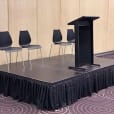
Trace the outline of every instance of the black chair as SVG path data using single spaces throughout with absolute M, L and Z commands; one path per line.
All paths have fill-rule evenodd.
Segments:
M 61 44 L 62 42 L 61 43 L 62 39 L 62 35 L 60 30 L 59 29 L 57 30 L 53 30 L 53 43 L 56 44 Z
M 67 29 L 67 42 L 71 44 L 72 53 L 73 55 L 73 50 L 75 42 L 75 34 L 73 30 L 74 29 Z
M 68 42 L 62 42 L 62 35 L 60 29 L 55 29 L 57 30 L 53 30 L 53 40 L 53 44 L 52 44 L 51 45 L 49 56 L 50 58 L 51 54 L 52 47 L 54 43 L 54 45 L 59 45 L 59 54 L 60 56 L 60 51 L 61 47 L 65 47 L 64 48 L 64 54 L 65 54 L 66 45 L 67 46 L 71 45 L 71 42 L 67 41 Z M 62 48 L 62 49 L 63 49 L 63 48 Z
M 66 43 L 62 42 L 62 35 L 60 29 L 55 29 L 57 30 L 53 30 L 53 37 L 52 35 L 53 39 L 53 44 L 51 44 L 50 53 L 49 54 L 49 58 L 50 58 L 53 45 L 59 45 L 60 46 L 59 49 L 59 54 L 60 56 L 60 51 L 61 45 L 66 45 L 64 44 Z
M 30 56 L 30 50 L 39 49 L 40 49 L 41 58 L 42 58 L 42 54 L 41 47 L 42 49 L 41 45 L 31 45 L 31 37 L 28 31 L 27 30 L 21 31 L 20 30 L 19 37 L 19 45 L 23 48 L 27 48 L 28 50 L 28 59 L 31 65 Z
M 70 43 L 75 43 L 75 34 L 73 30 L 74 29 L 67 29 L 67 41 Z
M 16 62 L 17 64 L 18 52 L 23 50 L 22 49 L 21 47 L 11 47 L 12 43 L 12 40 L 10 35 L 8 31 L 2 31 L 4 32 L 0 32 L 0 49 L 1 51 L 5 51 L 6 53 L 6 57 L 8 66 L 8 70 L 9 70 L 9 66 L 8 57 L 7 53 L 9 53 L 10 57 L 10 64 L 11 62 L 11 54 L 12 52 L 16 52 L 17 54 L 16 58 Z M 22 52 L 21 55 L 22 60 L 23 62 Z M 24 66 L 24 61 L 23 64 Z

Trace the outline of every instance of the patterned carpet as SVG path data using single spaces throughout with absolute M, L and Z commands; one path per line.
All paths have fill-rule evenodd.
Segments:
M 96 94 L 95 92 L 91 97 L 88 97 L 81 99 L 72 105 L 70 106 L 65 107 L 61 109 L 57 110 L 53 112 L 47 111 L 43 111 L 39 110 L 33 105 L 27 104 L 22 102 L 18 102 L 15 100 L 14 100 L 10 97 L 5 97 L 2 95 L 0 95 L 0 114 L 114 114 L 114 86 L 112 87 L 110 87 L 106 89 L 100 91 Z

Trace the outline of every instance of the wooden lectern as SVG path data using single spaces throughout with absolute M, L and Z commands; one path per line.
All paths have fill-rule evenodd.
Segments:
M 70 25 L 74 25 L 75 33 L 75 67 L 69 67 L 72 69 L 76 69 L 84 65 L 95 65 L 94 62 L 93 47 L 93 21 L 99 18 L 100 17 L 97 17 L 83 16 L 67 24 Z

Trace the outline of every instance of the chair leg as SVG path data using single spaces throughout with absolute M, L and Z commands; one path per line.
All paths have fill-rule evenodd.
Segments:
M 28 60 L 31 68 L 32 70 L 32 64 L 30 58 L 30 51 L 28 47 Z
M 62 55 L 64 55 L 64 46 L 62 46 Z
M 72 44 L 72 53 L 73 55 L 74 48 L 74 44 Z
M 65 56 L 66 47 L 65 45 L 64 50 L 64 54 Z
M 9 54 L 10 54 L 10 65 L 11 63 L 11 50 Z
M 5 51 L 7 64 L 8 64 L 8 73 L 10 68 L 8 60 L 7 52 Z
M 17 50 L 16 59 L 16 65 L 17 63 L 18 56 L 18 52 Z
M 59 45 L 59 57 L 60 55 L 61 45 Z
M 49 59 L 51 56 L 51 52 L 53 44 L 51 44 L 49 55 Z
M 30 50 L 28 48 L 28 62 L 30 58 L 30 51 L 29 53 Z
M 71 44 L 71 54 L 73 54 L 73 44 Z
M 25 67 L 25 66 L 23 58 L 22 51 L 20 51 L 21 55 L 20 53 L 23 64 L 24 69 Z
M 36 49 L 37 53 L 37 59 L 39 56 L 39 51 L 40 50 Z
M 43 57 L 42 56 L 42 52 L 41 48 L 40 48 L 41 60 Z

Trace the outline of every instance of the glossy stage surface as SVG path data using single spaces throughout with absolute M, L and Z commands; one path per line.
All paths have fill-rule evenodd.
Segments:
M 31 60 L 31 64 L 27 61 L 23 62 L 25 63 L 25 67 L 23 67 L 22 62 L 15 63 L 11 63 L 9 73 L 14 74 L 21 76 L 26 77 L 37 80 L 45 82 L 53 83 L 56 82 L 66 79 L 76 76 L 78 76 L 80 73 L 77 72 L 68 68 L 70 66 L 74 66 L 74 55 L 62 55 L 64 56 L 59 56 L 48 58 L 44 58 L 42 61 L 41 59 Z M 92 67 L 90 71 L 91 71 L 105 67 L 109 66 L 114 64 L 114 60 L 113 59 L 109 59 L 97 57 L 94 57 L 94 62 L 95 64 L 99 64 L 102 66 L 98 67 Z M 0 71 L 3 71 L 8 72 L 8 68 L 7 65 L 0 65 Z

